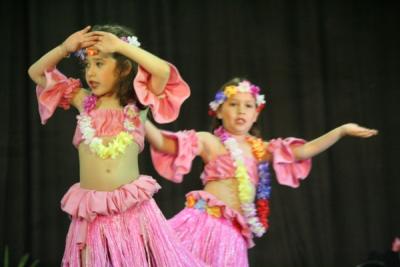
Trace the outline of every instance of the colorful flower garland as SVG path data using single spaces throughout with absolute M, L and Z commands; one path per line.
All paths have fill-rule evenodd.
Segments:
M 86 55 L 93 56 L 97 54 L 97 50 L 94 49 L 89 47 L 89 48 L 84 49 L 80 49 L 73 53 L 74 56 L 84 61 L 86 57 Z M 135 46 L 140 47 L 141 44 L 136 36 L 124 36 L 120 37 L 120 39 L 129 44 Z
M 235 138 L 234 138 L 221 126 L 213 132 L 222 142 L 230 153 L 236 167 L 235 176 L 238 182 L 238 193 L 242 211 L 249 227 L 256 237 L 260 237 L 268 230 L 269 200 L 271 192 L 270 176 L 269 171 L 269 165 L 267 161 L 263 160 L 265 153 L 264 145 L 262 140 L 251 137 L 247 137 L 245 140 L 251 144 L 253 154 L 259 162 L 258 167 L 259 180 L 256 193 L 246 168 L 243 156 L 243 152 L 240 148 Z M 257 198 L 256 203 L 254 203 L 254 198 Z
M 209 103 L 209 115 L 214 117 L 220 105 L 229 98 L 237 93 L 251 93 L 256 100 L 257 111 L 260 112 L 264 108 L 265 104 L 265 96 L 262 94 L 260 94 L 260 88 L 246 80 L 240 82 L 237 86 L 233 85 L 226 86 L 223 91 L 218 91 L 215 96 L 215 99 Z
M 83 137 L 84 143 L 90 146 L 91 151 L 97 154 L 100 158 L 105 159 L 110 158 L 114 159 L 121 154 L 125 152 L 126 147 L 133 142 L 133 138 L 130 133 L 140 124 L 140 119 L 137 110 L 136 106 L 130 105 L 125 106 L 124 111 L 124 120 L 123 124 L 125 131 L 121 131 L 108 145 L 104 145 L 102 139 L 96 136 L 96 131 L 92 125 L 92 118 L 88 113 L 96 107 L 97 97 L 93 95 L 90 95 L 85 98 L 84 103 L 84 112 L 77 116 L 78 120 L 78 125 Z

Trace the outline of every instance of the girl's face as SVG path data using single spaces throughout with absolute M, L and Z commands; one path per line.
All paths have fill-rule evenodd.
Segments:
M 85 77 L 88 84 L 91 89 L 92 93 L 97 96 L 101 96 L 114 93 L 117 80 L 116 61 L 110 54 L 106 54 L 100 52 L 95 55 L 86 57 L 85 66 Z
M 259 114 L 256 109 L 256 103 L 255 99 L 252 94 L 248 93 L 237 93 L 225 101 L 217 112 L 217 117 L 222 120 L 223 125 L 226 130 L 231 133 L 236 135 L 240 135 L 247 134 L 251 128 L 253 124 L 257 119 Z

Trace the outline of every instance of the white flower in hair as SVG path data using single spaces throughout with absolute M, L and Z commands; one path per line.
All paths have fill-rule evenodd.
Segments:
M 128 36 L 127 38 L 127 42 L 132 45 L 139 47 L 140 47 L 141 43 L 139 42 L 137 37 L 135 36 Z

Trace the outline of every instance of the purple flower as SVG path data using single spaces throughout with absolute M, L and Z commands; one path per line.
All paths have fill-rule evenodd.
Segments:
M 226 98 L 225 94 L 223 93 L 225 92 L 220 91 L 216 93 L 215 97 L 215 101 L 217 102 L 221 102 L 225 100 Z
M 255 96 L 259 94 L 260 93 L 260 89 L 259 87 L 255 85 L 251 85 L 250 89 L 252 94 Z
M 97 99 L 97 97 L 95 95 L 91 94 L 92 95 L 88 95 L 84 100 L 84 109 L 86 113 L 88 113 L 96 107 Z
M 86 55 L 85 54 L 85 50 L 83 49 L 81 49 L 77 51 L 72 54 L 82 60 L 85 60 Z

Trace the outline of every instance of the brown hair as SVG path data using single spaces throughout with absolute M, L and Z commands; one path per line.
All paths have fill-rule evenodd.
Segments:
M 137 73 L 138 64 L 126 56 L 118 53 L 113 53 L 112 56 L 116 61 L 117 70 L 120 78 L 116 94 L 119 99 L 120 105 L 124 106 L 130 103 L 134 103 L 141 109 L 145 109 L 145 106 L 142 105 L 138 99 L 133 87 L 133 81 Z M 127 27 L 115 24 L 109 24 L 105 25 L 97 25 L 93 26 L 92 31 L 102 31 L 109 32 L 119 37 L 125 37 L 134 35 L 133 31 Z M 131 68 L 130 72 L 126 75 L 122 75 L 127 68 Z

